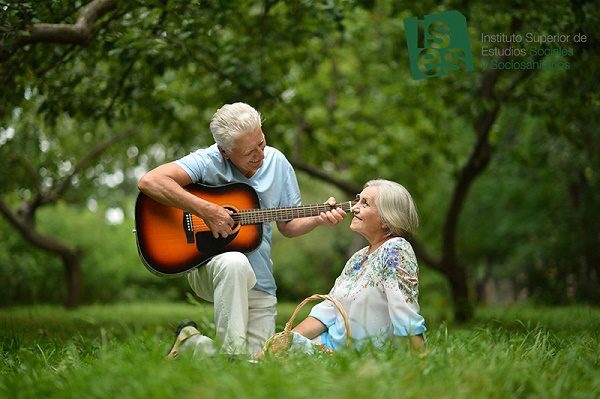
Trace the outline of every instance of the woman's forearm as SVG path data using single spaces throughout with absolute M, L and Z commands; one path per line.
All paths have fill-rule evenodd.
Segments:
M 313 317 L 309 316 L 296 326 L 293 330 L 294 331 L 299 333 L 305 337 L 309 339 L 313 339 L 315 338 L 327 330 L 327 328 L 322 322 L 317 319 Z

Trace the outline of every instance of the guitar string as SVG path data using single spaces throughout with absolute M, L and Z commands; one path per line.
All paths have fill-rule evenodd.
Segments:
M 280 216 L 284 219 L 298 217 L 315 216 L 315 214 L 306 214 L 307 211 L 326 211 L 334 208 L 327 204 L 319 204 L 317 205 L 306 205 L 297 207 L 277 208 L 264 209 L 242 210 L 232 216 L 234 220 L 238 220 L 242 226 L 272 221 L 274 216 Z M 194 225 L 193 232 L 209 232 L 210 230 L 202 218 L 191 214 Z M 163 233 L 149 231 L 144 235 L 148 238 L 155 236 L 162 239 L 181 236 L 181 232 Z M 338 204 L 340 208 L 346 212 L 349 212 L 355 201 L 346 201 Z M 299 215 L 294 214 L 290 215 L 290 212 L 295 212 Z M 298 214 L 303 211 L 302 215 Z
M 245 210 L 241 210 L 238 214 L 248 215 L 261 214 L 276 212 L 298 211 L 315 210 L 328 210 L 333 209 L 331 205 L 325 204 L 321 204 L 317 205 L 309 205 L 294 207 L 271 208 L 267 209 L 259 209 Z M 345 207 L 352 203 L 349 201 L 341 203 L 339 207 L 346 211 Z
M 312 212 L 317 211 L 319 212 L 331 210 L 332 206 L 325 204 L 320 205 L 311 205 L 299 207 L 276 208 L 252 210 L 242 210 L 232 215 L 232 218 L 237 219 L 250 219 L 263 217 L 268 218 L 276 216 L 284 217 L 289 215 L 299 217 L 306 216 L 308 211 L 313 216 Z M 346 202 L 341 204 L 340 208 L 348 213 L 350 209 L 345 209 L 352 203 Z M 194 215 L 192 217 L 202 219 Z
M 313 214 L 306 215 L 306 211 L 314 211 L 329 210 L 333 208 L 327 204 L 320 204 L 318 205 L 308 205 L 296 207 L 278 208 L 251 210 L 243 210 L 231 216 L 234 220 L 239 222 L 243 225 L 260 223 L 272 221 L 272 218 L 276 216 L 285 219 L 290 216 L 297 217 L 317 216 Z M 192 220 L 194 223 L 194 227 L 193 231 L 210 231 L 207 225 L 202 218 L 192 215 Z M 340 204 L 340 208 L 346 212 L 349 212 L 345 208 L 352 205 L 352 201 L 347 201 Z M 302 215 L 290 214 L 290 212 L 299 212 L 301 211 L 305 212 Z M 264 220 L 260 220 L 261 216 Z

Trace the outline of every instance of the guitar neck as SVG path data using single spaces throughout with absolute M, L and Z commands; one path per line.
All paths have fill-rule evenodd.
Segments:
M 286 220 L 316 216 L 322 212 L 326 212 L 336 208 L 341 208 L 344 212 L 349 212 L 353 205 L 353 201 L 348 201 L 331 206 L 327 204 L 309 205 L 294 207 L 243 210 L 231 216 L 234 220 L 242 225 L 255 224 L 266 222 Z

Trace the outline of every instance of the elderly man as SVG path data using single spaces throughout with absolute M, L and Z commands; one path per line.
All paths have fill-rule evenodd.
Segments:
M 265 136 L 261 128 L 261 115 L 252 107 L 244 103 L 226 104 L 216 112 L 211 120 L 210 127 L 215 143 L 210 147 L 198 150 L 176 161 L 159 166 L 142 177 L 138 185 L 140 191 L 157 201 L 167 205 L 185 210 L 203 219 L 215 238 L 226 237 L 232 233 L 234 222 L 230 214 L 225 208 L 206 201 L 186 191 L 183 187 L 191 183 L 200 183 L 213 186 L 239 182 L 252 186 L 256 191 L 263 208 L 287 207 L 302 205 L 297 181 L 293 168 L 283 154 L 275 148 L 267 146 Z M 222 344 L 221 351 L 227 354 L 257 353 L 268 337 L 274 333 L 276 310 L 276 286 L 272 271 L 271 248 L 271 226 L 265 223 L 263 239 L 258 249 L 249 253 L 227 252 L 216 256 L 203 266 L 188 272 L 188 280 L 192 289 L 199 297 L 214 303 L 214 311 L 217 339 Z M 319 225 L 335 225 L 344 218 L 345 212 L 338 208 L 317 216 L 276 222 L 277 228 L 285 237 L 295 237 L 307 233 Z M 328 202 L 335 205 L 335 200 L 331 197 Z

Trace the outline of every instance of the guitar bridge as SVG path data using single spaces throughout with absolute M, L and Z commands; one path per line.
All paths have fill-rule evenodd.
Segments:
M 189 212 L 184 212 L 183 215 L 183 226 L 186 236 L 186 240 L 188 244 L 193 244 L 194 242 L 194 227 L 193 223 L 192 214 Z

